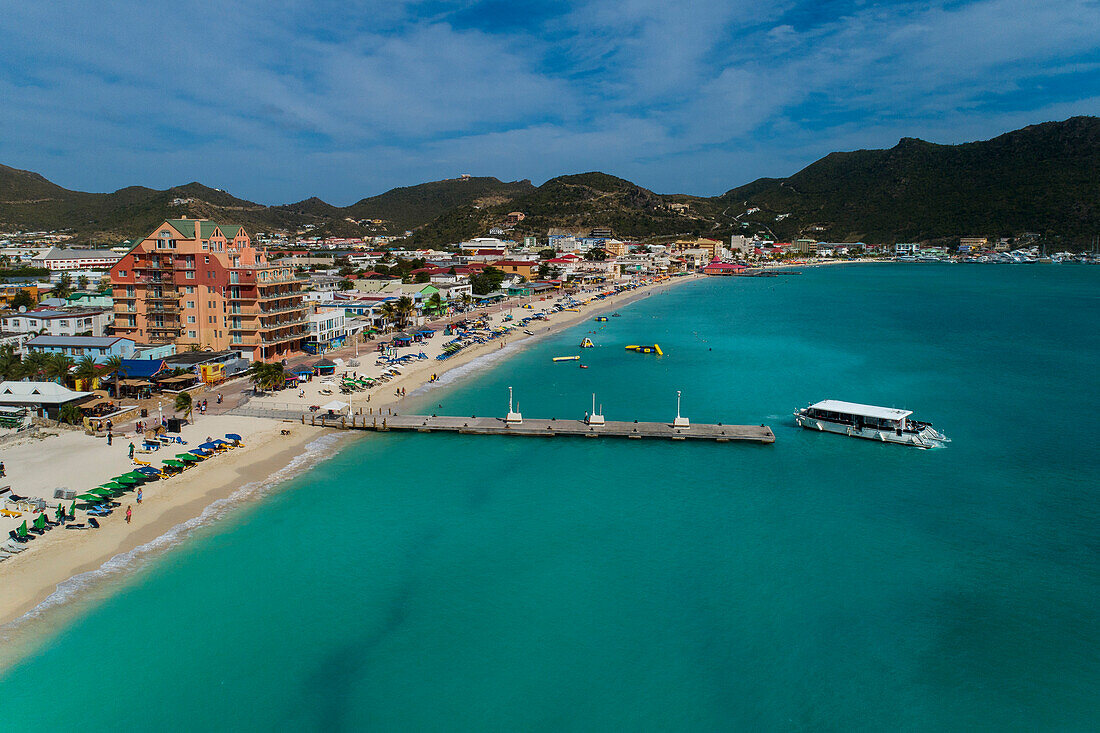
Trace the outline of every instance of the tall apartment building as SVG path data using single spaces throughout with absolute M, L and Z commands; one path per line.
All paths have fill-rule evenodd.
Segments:
M 255 248 L 243 227 L 187 218 L 166 221 L 140 242 L 110 270 L 115 310 L 114 333 L 146 344 L 176 343 L 182 351 L 194 346 L 213 350 L 238 349 L 255 360 L 274 361 L 300 350 L 308 334 L 308 318 L 301 285 L 291 266 L 269 263 L 264 252 Z

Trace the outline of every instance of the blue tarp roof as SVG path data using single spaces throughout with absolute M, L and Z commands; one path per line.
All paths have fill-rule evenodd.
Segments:
M 145 378 L 150 377 L 160 372 L 165 368 L 165 364 L 164 360 L 147 359 L 123 359 L 121 362 L 120 374 L 126 378 Z

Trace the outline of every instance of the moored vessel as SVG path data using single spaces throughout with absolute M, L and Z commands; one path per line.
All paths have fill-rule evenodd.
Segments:
M 794 412 L 796 423 L 804 428 L 861 438 L 925 448 L 941 447 L 951 440 L 935 430 L 930 423 L 911 419 L 912 411 L 834 400 L 823 400 Z

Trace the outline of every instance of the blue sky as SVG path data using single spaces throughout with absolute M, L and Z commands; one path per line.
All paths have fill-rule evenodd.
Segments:
M 0 163 L 36 171 L 69 188 L 104 192 L 135 183 L 160 188 L 196 180 L 263 203 L 284 203 L 316 195 L 340 205 L 387 189 L 467 173 L 540 182 L 563 173 L 603 170 L 661 192 L 716 194 L 759 177 L 788 175 L 830 151 L 891 146 L 903 135 L 950 143 L 991 137 L 1026 124 L 1100 112 L 1100 0 L 993 0 L 909 3 L 774 0 L 630 0 L 306 2 L 35 2 L 0 0 L 4 45 L 0 58 Z

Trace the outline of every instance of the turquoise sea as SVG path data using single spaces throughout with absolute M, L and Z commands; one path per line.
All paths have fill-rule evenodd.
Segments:
M 696 421 L 768 423 L 778 436 L 774 446 L 423 435 L 363 436 L 265 498 L 201 528 L 66 623 L 0 677 L 0 718 L 10 729 L 151 730 L 534 730 L 1095 731 L 1100 707 L 1100 269 L 1081 266 L 862 265 L 807 270 L 797 277 L 699 280 L 647 297 L 604 324 L 588 321 L 492 366 L 415 396 L 419 408 L 451 414 L 503 415 L 510 385 L 527 416 L 581 417 L 595 391 L 608 419 L 671 420 L 680 389 L 684 414 Z M 908 407 L 954 440 L 945 450 L 925 451 L 800 431 L 790 412 L 823 397 Z M 598 347 L 585 355 L 586 371 L 549 358 L 572 353 L 587 331 Z M 660 342 L 664 357 L 627 353 L 624 344 Z

